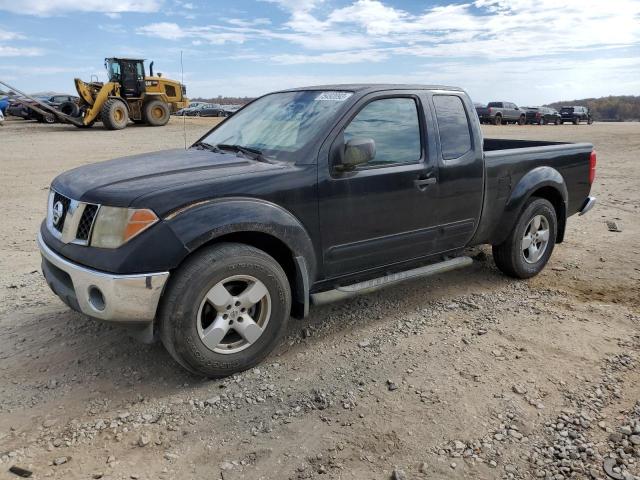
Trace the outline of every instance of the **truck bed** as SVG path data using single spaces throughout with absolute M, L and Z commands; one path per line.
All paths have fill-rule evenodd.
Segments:
M 492 192 L 484 197 L 482 219 L 474 243 L 500 243 L 505 234 L 500 225 L 506 215 L 518 213 L 509 211 L 507 207 L 510 198 L 524 187 L 521 182 L 526 174 L 534 184 L 539 181 L 535 172 L 542 168 L 550 168 L 558 172 L 566 186 L 568 203 L 565 207 L 567 216 L 577 213 L 590 191 L 590 184 L 588 180 L 589 160 L 593 145 L 586 143 L 557 142 L 485 138 L 483 142 L 485 170 L 485 192 Z

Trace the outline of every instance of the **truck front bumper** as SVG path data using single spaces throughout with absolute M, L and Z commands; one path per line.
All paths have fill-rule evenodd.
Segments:
M 118 275 L 90 269 L 71 262 L 52 251 L 45 243 L 41 234 L 38 234 L 38 243 L 42 257 L 42 271 L 47 282 L 54 293 L 73 309 L 89 316 L 104 320 L 124 323 L 139 324 L 153 321 L 164 286 L 169 276 L 169 272 L 145 273 L 129 275 Z

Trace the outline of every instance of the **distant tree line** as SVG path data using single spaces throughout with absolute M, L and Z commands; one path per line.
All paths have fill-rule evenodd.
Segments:
M 196 98 L 190 98 L 191 101 L 198 101 L 210 103 L 227 104 L 234 104 L 243 105 L 249 102 L 255 98 L 253 97 L 231 97 L 219 95 L 220 96 L 209 98 L 204 98 L 200 97 Z
M 585 106 L 589 108 L 595 120 L 604 121 L 640 121 L 640 96 L 607 96 L 609 97 L 594 98 L 557 102 L 546 105 L 559 110 L 563 106 Z

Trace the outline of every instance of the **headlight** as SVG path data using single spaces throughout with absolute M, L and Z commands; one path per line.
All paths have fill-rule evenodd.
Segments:
M 91 246 L 105 248 L 117 248 L 148 228 L 157 222 L 158 218 L 154 212 L 148 209 L 135 209 L 105 206 L 101 206 L 98 211 L 91 238 Z

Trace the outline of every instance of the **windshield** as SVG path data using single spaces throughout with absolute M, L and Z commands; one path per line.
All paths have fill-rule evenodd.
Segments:
M 295 91 L 267 95 L 255 101 L 228 119 L 201 141 L 211 145 L 223 144 L 244 146 L 261 151 L 264 155 L 277 159 L 286 160 L 295 158 L 292 154 L 306 146 L 317 132 L 325 126 L 352 93 L 344 91 Z

